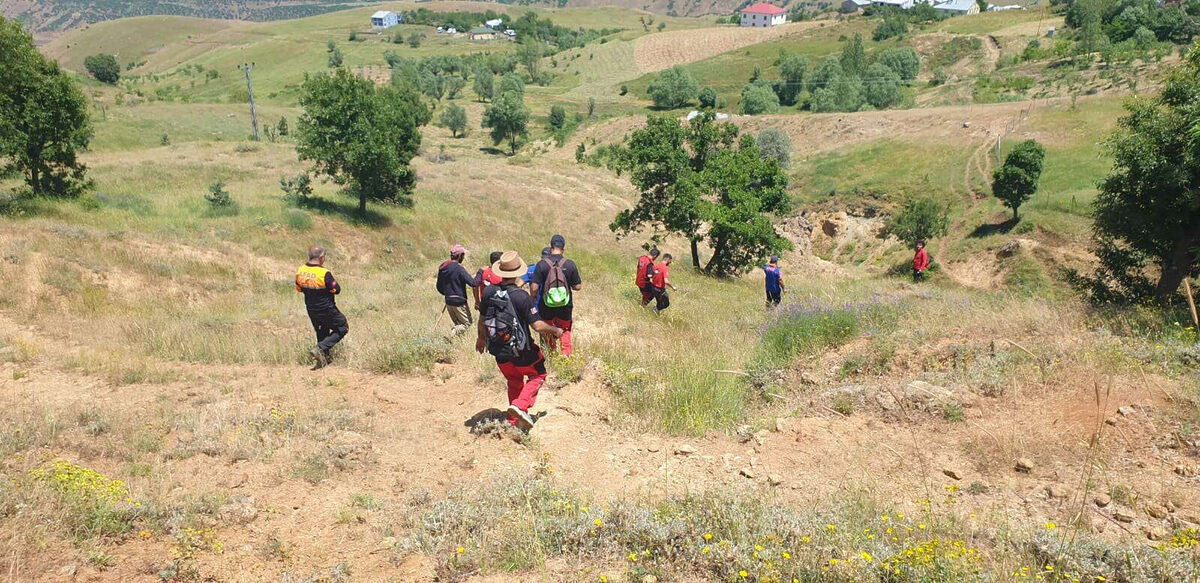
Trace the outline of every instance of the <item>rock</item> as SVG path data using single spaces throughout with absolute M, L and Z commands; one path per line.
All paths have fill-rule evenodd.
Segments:
M 651 443 L 646 446 L 646 449 L 648 452 L 655 453 L 659 452 L 661 450 L 661 446 L 657 443 Z
M 971 122 L 969 121 L 965 121 L 962 123 L 962 127 L 965 128 L 970 128 L 971 126 Z
M 1188 464 L 1177 464 L 1174 468 L 1174 473 L 1182 477 L 1196 477 L 1200 472 L 1196 466 Z
M 1107 425 L 1114 426 L 1117 424 L 1117 419 L 1114 417 L 1109 417 L 1104 420 Z
M 1098 517 L 1091 517 L 1088 524 L 1089 530 L 1093 533 L 1103 533 L 1107 527 L 1108 522 L 1102 518 Z
M 942 469 L 942 473 L 946 476 L 954 480 L 961 480 L 962 478 L 960 473 L 955 469 L 947 467 Z
M 769 435 L 769 430 L 763 429 L 753 434 L 753 438 L 758 445 L 763 445 L 767 436 Z
M 740 425 L 735 432 L 736 436 L 739 443 L 748 443 L 754 436 L 752 428 L 748 425 Z
M 69 577 L 73 577 L 77 570 L 77 565 L 65 565 L 59 569 L 59 574 Z
M 653 575 L 646 575 L 641 578 L 641 583 L 658 583 L 657 577 Z
M 1128 416 L 1132 415 L 1134 411 L 1132 407 L 1126 406 L 1122 406 L 1117 409 L 1117 413 L 1121 416 Z
M 782 432 L 786 430 L 788 422 L 788 418 L 782 417 L 777 417 L 774 424 L 773 429 L 776 432 Z
M 997 252 L 997 257 L 1004 258 L 1011 257 L 1017 254 L 1021 249 L 1021 244 L 1019 240 L 1012 240 L 1001 246 Z
M 768 478 L 768 483 L 772 486 L 778 486 L 783 483 L 783 479 L 780 475 L 776 474 L 769 474 L 767 480 Z
M 1148 539 L 1154 541 L 1159 541 L 1167 538 L 1169 533 L 1164 527 L 1158 526 L 1144 528 L 1144 531 Z
M 1031 473 L 1035 466 L 1034 463 L 1031 459 L 1022 457 L 1016 460 L 1015 469 L 1017 471 L 1025 473 Z
M 746 468 L 742 468 L 739 472 L 741 476 L 752 480 L 756 477 L 754 472 L 751 468 L 747 467 Z
M 371 441 L 361 434 L 351 431 L 339 431 L 330 442 L 329 449 L 330 453 L 334 456 L 341 459 L 355 461 L 360 461 L 371 451 L 372 447 Z
M 1069 497 L 1069 492 L 1067 488 L 1060 484 L 1052 484 L 1047 486 L 1045 490 L 1047 495 L 1051 499 L 1064 499 Z
M 975 407 L 979 402 L 974 394 L 964 390 L 954 390 L 917 380 L 909 383 L 901 391 L 900 398 L 904 400 L 907 407 L 926 411 L 940 408 L 947 404 L 958 404 L 965 408 Z
M 803 372 L 800 376 L 800 380 L 801 384 L 808 385 L 816 385 L 820 384 L 817 378 L 812 374 L 808 372 Z
M 1096 506 L 1102 508 L 1107 507 L 1111 502 L 1111 496 L 1103 493 L 1099 493 L 1093 497 L 1093 501 Z
M 254 520 L 257 516 L 258 512 L 253 503 L 253 498 L 246 496 L 235 496 L 232 501 L 218 508 L 217 515 L 221 521 L 228 524 L 239 525 L 246 524 Z
M 1145 510 L 1147 514 L 1156 519 L 1165 519 L 1168 513 L 1166 508 L 1156 504 L 1151 504 L 1146 507 Z
M 248 474 L 244 472 L 239 472 L 228 477 L 225 481 L 226 488 L 235 489 L 245 485 L 248 480 Z
M 840 224 L 830 219 L 823 219 L 821 225 L 822 232 L 829 237 L 836 237 L 840 230 Z
M 697 451 L 695 447 L 689 444 L 683 444 L 675 447 L 674 452 L 675 455 L 691 455 L 696 453 Z
M 1135 512 L 1131 509 L 1123 507 L 1119 507 L 1113 510 L 1113 518 L 1119 522 L 1127 523 L 1131 523 L 1135 520 L 1136 516 Z

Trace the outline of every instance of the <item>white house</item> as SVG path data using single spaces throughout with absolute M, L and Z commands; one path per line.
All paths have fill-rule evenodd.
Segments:
M 966 15 L 979 13 L 979 6 L 976 0 L 946 0 L 934 5 L 935 10 L 952 15 Z
M 787 13 L 785 9 L 764 2 L 760 2 L 741 10 L 740 23 L 741 27 L 767 27 L 774 26 L 786 23 Z
M 401 19 L 397 13 L 389 11 L 378 11 L 372 15 L 371 20 L 372 28 L 377 31 L 387 29 L 395 26 L 399 24 Z
M 489 28 L 495 29 L 500 27 L 503 23 L 502 19 L 496 18 L 498 19 L 493 19 L 485 21 L 484 25 Z
M 914 0 L 872 0 L 872 4 L 878 6 L 889 6 L 905 10 L 913 8 L 915 4 Z
M 994 5 L 989 5 L 988 10 L 993 12 L 1013 10 L 1022 10 L 1024 7 L 1018 4 L 1014 4 L 1012 5 L 1006 5 L 1002 6 Z

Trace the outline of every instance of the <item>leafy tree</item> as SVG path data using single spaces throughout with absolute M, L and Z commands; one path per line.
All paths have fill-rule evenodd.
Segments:
M 45 58 L 34 46 L 31 36 L 23 30 L 18 21 L 0 17 L 0 54 L 4 55 L 4 64 L 0 68 L 0 163 L 0 176 L 13 171 L 21 173 L 35 196 L 76 196 L 91 183 L 85 177 L 86 167 L 78 161 L 76 151 L 87 147 L 93 133 L 84 95 L 68 75 L 61 70 L 56 63 Z
M 553 105 L 551 108 L 548 119 L 548 123 L 552 129 L 561 129 L 565 124 L 566 120 L 566 116 L 564 107 L 560 105 Z
M 840 59 L 834 56 L 830 56 L 818 66 L 808 80 L 809 90 L 814 92 L 819 89 L 828 88 L 832 85 L 836 85 L 836 81 L 842 77 L 843 71 L 841 64 Z
M 781 104 L 790 106 L 796 104 L 797 96 L 803 88 L 809 64 L 805 57 L 798 55 L 788 55 L 781 60 L 779 65 L 781 78 L 774 88 Z
M 850 76 L 862 76 L 865 72 L 867 68 L 867 60 L 864 48 L 861 34 L 856 33 L 849 43 L 844 46 L 840 62 L 843 73 Z
M 342 66 L 343 62 L 343 55 L 341 49 L 336 47 L 329 53 L 328 62 L 328 67 L 333 68 L 338 68 Z
M 446 86 L 445 79 L 441 76 L 429 70 L 421 71 L 418 81 L 421 92 L 431 98 L 440 101 L 446 93 Z
M 472 88 L 479 101 L 487 101 L 493 98 L 494 77 L 491 71 L 482 68 L 476 72 Z
M 690 239 L 694 267 L 700 268 L 699 243 L 706 240 L 714 252 L 703 270 L 715 276 L 734 275 L 768 255 L 790 248 L 790 243 L 775 232 L 769 215 L 784 213 L 789 206 L 786 191 L 787 179 L 774 160 L 765 159 L 749 135 L 739 140 L 737 127 L 730 123 L 714 123 L 715 115 L 708 111 L 684 126 L 677 118 L 652 116 L 645 127 L 634 131 L 624 144 L 615 149 L 613 167 L 621 172 L 628 171 L 631 182 L 642 192 L 635 206 L 618 214 L 609 227 L 621 237 L 648 227 L 655 231 L 654 238 L 673 233 Z
M 872 34 L 873 41 L 880 41 L 895 37 L 902 37 L 909 31 L 904 17 L 897 15 L 895 16 L 887 16 L 877 25 Z
M 501 79 L 499 90 L 500 94 L 514 92 L 523 97 L 525 92 L 525 84 L 522 78 L 516 74 L 511 72 L 504 75 Z
M 328 176 L 337 184 L 345 185 L 348 193 L 359 197 L 359 212 L 365 212 L 368 200 L 392 201 L 409 206 L 417 177 L 408 164 L 417 153 L 421 142 L 420 127 L 428 123 L 432 117 L 418 94 L 407 84 L 399 83 L 377 88 L 374 83 L 341 68 L 331 74 L 314 75 L 305 80 L 301 88 L 300 105 L 305 109 L 299 120 L 297 152 L 301 160 L 313 160 L 317 172 Z
M 84 61 L 85 70 L 97 80 L 103 83 L 110 84 L 114 84 L 119 80 L 121 68 L 114 55 L 101 53 L 86 57 Z
M 1005 205 L 1013 210 L 1013 221 L 1017 220 L 1019 206 L 1031 197 L 1036 191 L 1043 165 L 1044 149 L 1035 140 L 1026 140 L 1017 145 L 1007 156 L 1003 165 L 993 173 L 993 194 L 1003 201 Z
M 284 137 L 288 136 L 290 129 L 287 120 L 286 116 L 282 116 L 277 124 L 277 132 L 279 136 Z
M 891 69 L 881 63 L 875 63 L 869 67 L 863 79 L 864 95 L 866 102 L 877 109 L 885 109 L 899 102 L 902 96 L 900 89 L 901 77 Z
M 682 107 L 695 98 L 699 90 L 698 85 L 690 73 L 682 67 L 677 65 L 665 70 L 653 81 L 649 85 L 647 91 L 656 107 L 664 109 L 674 109 Z
M 1174 298 L 1183 278 L 1196 276 L 1200 261 L 1200 129 L 1200 53 L 1200 49 L 1192 48 L 1181 66 L 1169 74 L 1162 92 L 1158 96 L 1128 101 L 1127 114 L 1120 119 L 1117 131 L 1107 140 L 1107 148 L 1114 161 L 1112 172 L 1100 182 L 1098 197 L 1094 203 L 1093 250 L 1100 263 L 1093 277 L 1079 278 L 1095 303 L 1130 302 L 1152 297 L 1162 302 Z M 1157 281 L 1152 283 L 1153 272 L 1157 270 Z
M 698 97 L 699 103 L 702 108 L 711 109 L 716 107 L 718 96 L 714 89 L 710 86 L 705 86 L 699 93 Z
M 906 81 L 910 81 L 916 78 L 920 71 L 920 59 L 915 50 L 910 47 L 897 47 L 886 49 L 879 54 L 876 62 L 886 66 Z
M 490 135 L 495 145 L 508 141 L 510 145 L 510 153 L 515 154 L 519 140 L 527 134 L 530 112 L 524 103 L 523 94 L 515 91 L 508 91 L 503 93 L 486 108 L 483 114 L 482 127 L 491 129 Z
M 544 55 L 543 50 L 543 45 L 535 41 L 533 42 L 523 43 L 519 45 L 516 52 L 517 60 L 526 67 L 531 79 L 537 79 L 541 69 L 541 60 Z
M 756 139 L 756 143 L 763 157 L 774 161 L 784 170 L 790 169 L 790 161 L 791 141 L 787 134 L 776 128 L 766 128 L 760 132 Z
M 893 235 L 910 246 L 915 246 L 918 241 L 928 241 L 934 238 L 947 235 L 949 226 L 949 209 L 931 197 L 919 197 L 907 201 L 902 208 L 901 212 L 891 218 L 885 229 L 886 234 Z
M 441 113 L 439 120 L 441 125 L 446 128 L 451 130 L 452 136 L 456 138 L 464 134 L 468 124 L 466 109 L 456 104 L 449 104 Z
M 766 113 L 776 113 L 779 109 L 779 99 L 777 94 L 768 86 L 764 84 L 745 84 L 742 89 L 741 96 L 740 113 L 748 115 L 754 115 Z
M 283 192 L 283 198 L 284 202 L 290 205 L 299 205 L 305 203 L 312 194 L 311 178 L 306 171 L 292 177 L 286 176 L 280 176 L 280 187 Z
M 466 86 L 466 79 L 459 75 L 455 74 L 444 77 L 444 84 L 446 91 L 446 97 L 452 100 L 457 98 L 460 93 Z

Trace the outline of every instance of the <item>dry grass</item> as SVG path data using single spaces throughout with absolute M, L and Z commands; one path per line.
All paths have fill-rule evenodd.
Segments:
M 799 33 L 824 24 L 813 22 L 799 22 L 766 28 L 723 27 L 680 31 L 671 31 L 639 37 L 634 44 L 634 64 L 641 73 L 657 72 L 671 67 L 700 61 L 733 50 Z

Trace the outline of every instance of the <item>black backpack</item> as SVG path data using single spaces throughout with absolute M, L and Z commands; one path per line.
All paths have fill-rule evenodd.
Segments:
M 483 318 L 487 336 L 487 350 L 491 355 L 504 360 L 515 360 L 528 348 L 530 341 L 527 328 L 520 319 L 509 296 L 510 288 L 497 288 L 483 305 Z

